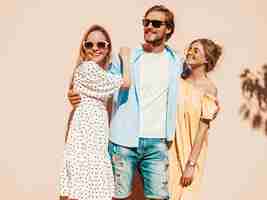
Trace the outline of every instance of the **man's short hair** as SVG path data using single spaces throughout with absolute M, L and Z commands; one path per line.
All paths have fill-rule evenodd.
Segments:
M 172 31 L 166 35 L 166 40 L 170 40 L 169 39 L 173 33 L 175 28 L 174 18 L 174 14 L 169 9 L 162 5 L 156 5 L 152 7 L 147 10 L 145 14 L 145 17 L 150 13 L 154 11 L 161 12 L 163 12 L 165 14 L 166 18 L 166 24 L 167 28 L 168 28 Z

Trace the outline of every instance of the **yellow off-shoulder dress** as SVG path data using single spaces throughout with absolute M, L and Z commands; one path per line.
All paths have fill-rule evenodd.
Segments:
M 206 158 L 207 149 L 208 143 L 208 138 L 205 138 L 204 144 L 198 159 L 192 184 L 190 186 L 183 188 L 180 184 L 180 179 L 190 154 L 199 126 L 201 118 L 206 119 L 212 120 L 218 111 L 218 106 L 216 98 L 214 96 L 207 94 L 200 90 L 196 88 L 190 83 L 185 80 L 181 79 L 180 82 L 180 88 L 178 97 L 179 99 L 179 103 L 177 111 L 176 134 L 172 144 L 169 150 L 170 162 L 170 180 L 169 184 L 171 196 L 171 200 L 199 200 L 199 194 L 200 182 L 204 167 L 204 162 Z

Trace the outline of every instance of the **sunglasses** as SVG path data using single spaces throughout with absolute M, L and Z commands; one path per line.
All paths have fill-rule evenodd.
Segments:
M 200 52 L 200 49 L 195 47 L 191 48 L 193 47 L 188 47 L 190 48 L 186 48 L 184 51 L 185 55 L 190 54 L 188 53 L 192 53 L 196 54 Z
M 96 43 L 94 43 L 90 41 L 84 41 L 83 43 L 83 47 L 86 49 L 91 49 L 96 45 L 97 48 L 100 49 L 106 49 L 109 45 L 110 44 L 106 41 L 100 41 Z
M 144 27 L 148 27 L 150 23 L 151 23 L 154 28 L 159 28 L 163 25 L 165 25 L 168 23 L 159 20 L 155 20 L 143 19 L 142 22 Z

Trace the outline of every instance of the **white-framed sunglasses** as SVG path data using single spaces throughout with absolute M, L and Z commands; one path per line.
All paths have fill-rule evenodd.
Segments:
M 83 47 L 86 49 L 91 49 L 95 46 L 99 49 L 104 49 L 108 48 L 109 44 L 107 41 L 99 41 L 95 43 L 94 43 L 90 41 L 84 41 L 83 43 Z

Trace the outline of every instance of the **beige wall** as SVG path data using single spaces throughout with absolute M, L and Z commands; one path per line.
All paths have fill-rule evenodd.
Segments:
M 152 5 L 159 2 L 165 4 L 175 12 L 176 16 L 177 28 L 175 34 L 170 43 L 182 52 L 191 39 L 198 37 L 209 37 L 216 40 L 224 46 L 224 55 L 223 60 L 212 76 L 218 87 L 222 106 L 222 111 L 212 129 L 210 136 L 209 151 L 205 178 L 203 184 L 203 195 L 206 200 L 237 200 L 266 199 L 267 163 L 267 138 L 260 133 L 251 131 L 248 125 L 240 120 L 238 109 L 240 105 L 240 81 L 238 76 L 244 67 L 254 68 L 267 62 L 266 45 L 267 26 L 266 28 L 267 15 L 266 10 L 267 4 L 265 0 L 233 0 L 217 1 L 211 0 L 197 1 L 193 0 L 179 1 L 175 0 L 163 1 L 125 1 L 121 0 L 111 1 L 73 1 L 31 0 L 19 1 L 13 0 L 2 2 L 0 8 L 1 35 L 0 40 L 0 61 L 1 71 L 0 85 L 1 91 L 0 112 L 0 193 L 1 199 L 53 200 L 57 198 L 58 176 L 63 149 L 63 138 L 69 107 L 66 97 L 66 93 L 70 76 L 75 62 L 81 34 L 87 26 L 96 23 L 102 24 L 110 31 L 115 47 L 122 45 L 134 46 L 142 41 L 142 31 L 141 20 L 145 10 Z

